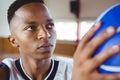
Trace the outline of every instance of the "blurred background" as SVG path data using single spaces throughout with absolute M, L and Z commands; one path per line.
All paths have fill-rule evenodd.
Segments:
M 80 40 L 84 35 L 92 26 L 95 22 L 96 18 L 103 12 L 111 6 L 115 4 L 120 3 L 120 0 L 44 0 L 46 5 L 47 5 L 55 21 L 55 26 L 57 33 L 57 43 L 56 48 L 54 54 L 54 56 L 60 56 L 69 57 L 71 58 L 75 50 L 77 45 Z M 9 6 L 14 0 L 0 0 L 0 59 L 2 59 L 6 57 L 11 57 L 15 58 L 19 57 L 19 54 L 18 49 L 11 46 L 7 39 L 8 35 L 10 35 L 9 29 L 7 21 L 7 10 Z

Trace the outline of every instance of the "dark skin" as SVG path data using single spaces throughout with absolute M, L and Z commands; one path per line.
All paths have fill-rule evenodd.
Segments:
M 50 66 L 51 61 L 51 57 L 55 47 L 56 41 L 56 33 L 53 20 L 47 9 L 43 4 L 39 3 L 32 3 L 25 5 L 20 8 L 16 11 L 15 15 L 12 20 L 10 25 L 11 33 L 12 34 L 9 38 L 9 40 L 13 46 L 15 46 L 19 48 L 21 60 L 22 60 L 23 66 L 27 74 L 34 80 L 43 80 L 46 75 L 46 73 Z M 33 66 L 30 66 L 31 65 Z
M 9 75 L 9 73 L 7 69 L 5 67 L 1 66 L 0 67 L 0 78 L 3 80 L 8 80 Z M 8 77 L 6 77 L 7 75 Z
M 94 57 L 91 57 L 94 52 L 98 46 L 99 46 L 106 40 L 112 36 L 116 31 L 113 27 L 108 28 L 107 30 L 102 33 L 97 37 L 93 39 L 91 39 L 92 37 L 99 28 L 101 25 L 100 21 L 99 23 L 94 24 L 93 26 L 83 38 L 79 43 L 77 48 L 75 52 L 73 57 L 74 61 L 73 71 L 72 80 L 79 80 L 77 79 L 84 80 L 120 80 L 120 74 L 100 74 L 97 70 L 98 67 L 105 61 L 112 56 L 119 52 L 120 52 L 120 46 L 116 45 L 110 48 L 109 48 L 101 53 Z
M 46 6 L 40 3 L 30 3 L 23 6 L 16 11 L 15 14 L 10 23 L 10 26 L 11 34 L 8 39 L 9 39 L 10 43 L 15 47 L 18 47 L 20 52 L 20 56 L 23 64 L 22 64 L 27 74 L 34 80 L 43 80 L 45 77 L 51 62 L 51 57 L 53 53 L 55 47 L 56 41 L 56 33 L 54 27 L 54 23 L 52 18 Z M 118 52 L 120 51 L 120 47 L 118 46 L 116 46 L 112 47 L 93 58 L 92 55 L 98 46 L 100 45 L 106 40 L 113 35 L 116 31 L 113 27 L 112 27 L 101 34 L 97 37 L 93 39 L 91 39 L 91 38 L 101 25 L 100 23 L 97 23 L 97 25 L 94 25 L 91 29 L 82 39 L 79 43 L 77 48 L 75 52 L 73 57 L 74 63 L 73 67 L 72 80 L 116 80 L 120 80 L 119 74 L 113 75 L 104 75 L 97 72 L 97 67 L 99 66 L 106 60 L 110 57 L 114 55 Z M 0 69 L 0 73 L 6 73 L 1 70 Z M 31 64 L 32 66 L 32 67 L 30 66 Z

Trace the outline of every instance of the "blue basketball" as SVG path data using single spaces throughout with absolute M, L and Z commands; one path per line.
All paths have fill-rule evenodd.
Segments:
M 95 55 L 96 55 L 101 52 L 114 45 L 120 45 L 120 3 L 117 4 L 111 7 L 104 12 L 98 17 L 96 21 L 101 21 L 103 24 L 99 30 L 98 30 L 94 36 L 95 37 L 97 36 L 102 32 L 108 28 L 108 27 L 113 26 L 117 29 L 117 32 L 114 34 L 116 35 L 114 35 L 104 43 L 96 50 Z M 119 53 L 109 59 L 102 64 L 98 69 L 99 72 L 104 74 L 119 73 L 120 73 L 120 51 Z

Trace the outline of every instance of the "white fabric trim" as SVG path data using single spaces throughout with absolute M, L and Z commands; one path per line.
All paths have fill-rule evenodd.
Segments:
M 20 60 L 20 64 L 23 71 L 27 77 L 31 80 L 32 80 L 25 71 L 23 67 L 21 57 Z
M 52 67 L 49 73 L 46 77 L 45 80 L 47 80 L 49 76 L 50 76 L 52 71 L 53 71 L 54 65 L 54 60 L 52 60 L 53 64 L 52 62 Z

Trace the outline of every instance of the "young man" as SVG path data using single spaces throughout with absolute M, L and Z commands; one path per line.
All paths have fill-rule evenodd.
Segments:
M 42 0 L 16 0 L 10 7 L 8 11 L 8 21 L 11 33 L 11 34 L 8 38 L 10 42 L 14 47 L 18 47 L 20 54 L 20 59 L 16 60 L 8 58 L 3 60 L 0 67 L 0 79 L 5 80 L 56 80 L 90 80 L 116 80 L 120 79 L 119 75 L 104 75 L 97 72 L 96 68 L 105 61 L 105 60 L 119 51 L 120 51 L 119 46 L 115 46 L 93 58 L 91 58 L 91 56 L 94 52 L 97 47 L 104 42 L 104 41 L 115 33 L 115 29 L 111 27 L 106 31 L 96 38 L 91 40 L 92 35 L 95 33 L 100 26 L 100 23 L 97 23 L 86 35 L 80 42 L 78 47 L 75 52 L 73 57 L 74 63 L 73 67 L 72 68 L 72 63 L 69 63 L 65 61 L 59 60 L 55 60 L 50 57 L 52 56 L 56 43 L 56 33 L 52 16 L 50 14 L 48 9 Z M 97 45 L 93 45 L 93 43 L 95 44 Z

